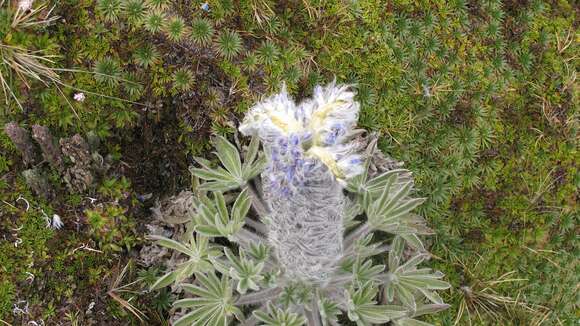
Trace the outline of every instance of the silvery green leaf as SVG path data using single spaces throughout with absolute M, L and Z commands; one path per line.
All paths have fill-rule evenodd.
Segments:
M 393 169 L 395 170 L 390 170 L 370 180 L 366 183 L 365 188 L 373 197 L 380 195 L 384 188 L 391 188 L 395 185 L 399 175 L 403 173 L 407 173 L 409 170 L 401 169 Z
M 177 274 L 178 273 L 172 272 L 170 272 L 165 274 L 156 280 L 156 282 L 149 287 L 151 291 L 165 287 L 175 282 Z
M 247 189 L 244 189 L 238 196 L 232 208 L 232 220 L 239 224 L 243 222 L 251 206 L 251 201 L 249 195 L 248 197 Z
M 164 247 L 178 251 L 189 256 L 193 255 L 194 253 L 192 250 L 185 245 L 174 240 L 162 236 L 156 235 L 149 235 L 151 236 L 147 236 L 147 239 L 156 241 L 156 244 Z
M 215 180 L 224 182 L 235 181 L 227 171 L 220 167 L 215 169 L 195 168 L 190 168 L 190 172 L 195 176 L 203 180 L 210 181 Z
M 388 322 L 393 319 L 402 317 L 407 314 L 407 310 L 400 306 L 388 305 L 377 305 L 375 298 L 377 294 L 377 289 L 373 286 L 371 282 L 367 282 L 362 286 L 347 292 L 348 296 L 348 309 L 347 314 L 350 320 L 355 322 L 359 325 L 383 324 Z
M 215 226 L 211 225 L 198 225 L 196 226 L 195 227 L 195 231 L 205 236 L 210 237 L 221 237 L 222 233 Z
M 318 304 L 323 326 L 327 326 L 331 323 L 338 323 L 338 315 L 340 314 L 340 310 L 338 304 L 326 298 L 321 298 Z
M 422 252 L 426 251 L 425 247 L 420 239 L 416 234 L 412 233 L 405 233 L 407 234 L 403 234 L 399 235 L 409 244 L 409 246 L 418 251 Z
M 373 262 L 371 260 L 367 260 L 363 263 L 358 262 L 354 264 L 352 273 L 355 278 L 359 282 L 364 283 L 370 281 L 376 280 L 378 275 L 384 271 L 385 265 L 373 265 Z
M 421 321 L 415 319 L 407 318 L 402 318 L 394 321 L 394 325 L 399 326 L 433 326 L 432 324 Z
M 183 284 L 182 288 L 187 292 L 194 295 L 194 300 L 180 301 L 176 302 L 177 306 L 182 306 L 186 305 L 191 306 L 194 310 L 177 320 L 174 325 L 198 325 L 202 326 L 219 325 L 226 325 L 234 316 L 238 318 L 242 315 L 240 310 L 234 305 L 233 292 L 229 279 L 223 275 L 220 280 L 213 272 L 208 274 L 200 273 L 196 275 L 196 280 L 200 285 L 188 284 Z
M 200 185 L 198 188 L 201 191 L 226 191 L 236 189 L 240 187 L 241 185 L 239 182 L 235 181 L 212 181 L 210 182 L 206 182 Z
M 250 165 L 244 167 L 243 173 L 243 177 L 246 181 L 250 180 L 254 178 L 263 171 L 267 164 L 267 162 L 266 157 L 262 156 Z
M 389 251 L 388 260 L 388 267 L 391 272 L 394 272 L 399 266 L 400 262 L 402 259 L 402 255 L 404 248 L 404 240 L 403 238 L 399 236 L 395 236 L 395 237 L 392 242 L 391 250 Z
M 276 307 L 271 303 L 269 303 L 266 312 L 258 310 L 253 313 L 256 318 L 264 324 L 261 325 L 270 326 L 301 326 L 306 323 L 306 319 L 302 316 L 295 313 L 280 309 Z
M 256 158 L 258 154 L 259 149 L 260 141 L 258 137 L 252 137 L 250 143 L 244 156 L 244 168 L 245 168 L 251 164 Z
M 268 258 L 270 250 L 268 246 L 267 246 L 262 243 L 251 243 L 250 245 L 249 254 L 255 259 L 259 262 L 263 262 L 264 261 Z
M 217 151 L 216 154 L 227 171 L 238 180 L 241 181 L 242 172 L 242 168 L 240 156 L 238 151 L 236 147 L 226 139 L 222 136 L 217 135 L 213 140 L 213 143 Z
M 414 312 L 413 317 L 417 317 L 423 315 L 436 313 L 447 309 L 451 306 L 447 304 L 425 304 L 417 307 L 416 311 Z

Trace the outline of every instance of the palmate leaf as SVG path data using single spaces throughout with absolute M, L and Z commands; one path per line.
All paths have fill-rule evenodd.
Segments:
M 221 192 L 214 192 L 214 199 L 213 201 L 206 197 L 203 197 L 196 201 L 197 213 L 193 218 L 196 231 L 208 237 L 230 237 L 239 231 L 244 225 L 246 216 L 251 206 L 251 200 L 245 188 L 238 196 L 231 209 L 231 212 L 228 211 L 224 196 Z
M 177 283 L 189 277 L 196 272 L 207 272 L 215 270 L 212 264 L 213 260 L 221 255 L 221 251 L 214 248 L 210 245 L 207 237 L 199 234 L 191 238 L 189 244 L 184 244 L 174 240 L 160 236 L 150 235 L 147 239 L 156 241 L 156 244 L 179 252 L 188 256 L 188 260 L 181 264 L 173 271 L 167 273 L 158 279 L 150 288 L 150 290 L 158 289 L 169 285 L 173 283 Z
M 200 326 L 227 326 L 233 317 L 240 319 L 243 317 L 242 312 L 234 305 L 233 290 L 229 279 L 225 275 L 220 279 L 212 272 L 206 275 L 201 273 L 195 275 L 198 285 L 190 284 L 182 284 L 182 288 L 187 292 L 195 296 L 192 298 L 187 298 L 175 301 L 174 308 L 186 308 L 193 310 L 176 321 L 172 326 L 189 326 L 193 325 Z
M 411 228 L 404 228 L 405 224 L 405 219 L 411 211 L 424 202 L 425 198 L 409 198 L 413 185 L 412 181 L 408 181 L 399 187 L 393 186 L 396 179 L 396 174 L 391 174 L 381 182 L 384 186 L 380 195 L 373 202 L 371 192 L 366 192 L 363 197 L 363 203 L 369 223 L 374 229 L 380 230 L 391 233 L 395 231 L 409 233 L 415 231 Z
M 406 316 L 408 311 L 401 306 L 391 305 L 378 305 L 375 300 L 378 290 L 370 281 L 360 287 L 347 291 L 348 302 L 347 309 L 348 307 L 347 313 L 348 317 L 351 321 L 356 322 L 358 326 L 364 326 L 376 324 L 384 324 L 394 319 Z
M 338 304 L 326 298 L 320 298 L 318 305 L 319 305 L 319 311 L 321 318 L 323 326 L 333 325 L 338 324 L 338 316 L 340 313 L 340 309 Z
M 263 278 L 261 274 L 264 266 L 263 262 L 256 263 L 253 260 L 247 259 L 245 253 L 241 250 L 239 257 L 235 255 L 226 247 L 224 251 L 229 263 L 229 269 L 222 272 L 229 273 L 230 277 L 237 281 L 236 289 L 241 294 L 245 294 L 249 288 L 254 291 L 258 291 L 260 288 L 258 284 Z
M 280 309 L 276 307 L 270 302 L 267 308 L 267 312 L 261 311 L 256 311 L 253 313 L 256 318 L 264 324 L 261 325 L 270 326 L 301 326 L 305 324 L 306 320 L 303 316 L 284 310 Z
M 190 168 L 191 173 L 206 182 L 200 185 L 199 189 L 207 191 L 226 191 L 242 187 L 247 181 L 252 179 L 264 169 L 266 162 L 263 156 L 258 158 L 259 141 L 256 137 L 251 141 L 245 156 L 245 162 L 242 164 L 239 152 L 236 147 L 225 138 L 221 136 L 215 136 L 212 142 L 216 149 L 215 153 L 223 167 L 211 168 L 210 162 L 202 158 L 195 158 L 202 168 Z
M 393 249 L 389 254 L 389 272 L 378 277 L 384 282 L 384 287 L 387 300 L 392 303 L 396 298 L 413 311 L 417 309 L 416 294 L 420 293 L 434 304 L 443 305 L 443 301 L 439 295 L 433 290 L 444 290 L 449 288 L 450 284 L 441 280 L 445 275 L 440 272 L 434 272 L 429 268 L 418 269 L 417 266 L 428 257 L 424 254 L 418 254 L 410 259 L 402 265 L 399 265 L 401 259 L 400 256 L 402 252 L 402 238 L 396 238 L 393 244 Z

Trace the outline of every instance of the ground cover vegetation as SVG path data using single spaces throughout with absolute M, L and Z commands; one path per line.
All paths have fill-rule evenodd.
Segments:
M 0 1 L 0 81 L 1 87 L 0 208 L 0 320 L 6 324 L 125 325 L 166 325 L 174 314 L 172 304 L 181 297 L 170 288 L 150 289 L 160 277 L 171 271 L 172 264 L 143 255 L 152 242 L 145 237 L 159 229 L 171 234 L 188 233 L 175 204 L 186 210 L 189 197 L 181 193 L 199 185 L 189 170 L 200 156 L 217 163 L 209 138 L 218 133 L 238 145 L 236 131 L 247 110 L 264 96 L 280 91 L 281 81 L 296 100 L 311 96 L 314 86 L 332 81 L 354 84 L 360 106 L 359 126 L 379 135 L 378 149 L 402 162 L 414 175 L 416 196 L 427 198 L 416 210 L 435 233 L 422 239 L 432 258 L 423 265 L 442 271 L 451 288 L 438 293 L 451 307 L 434 315 L 417 317 L 435 325 L 569 325 L 576 322 L 578 306 L 578 167 L 578 8 L 574 1 L 463 1 L 275 1 L 65 0 L 56 2 L 34 1 Z M 378 265 L 388 263 L 387 254 L 376 257 Z M 159 251 L 179 263 L 184 257 Z M 270 308 L 282 320 L 285 312 Z

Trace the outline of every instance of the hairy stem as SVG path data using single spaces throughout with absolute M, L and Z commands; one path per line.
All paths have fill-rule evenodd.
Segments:
M 356 240 L 363 238 L 369 233 L 370 233 L 372 229 L 371 225 L 367 222 L 366 222 L 360 226 L 356 229 L 347 235 L 343 242 L 343 246 L 344 250 L 345 253 L 350 251 Z
M 308 326 L 322 326 L 322 322 L 318 304 L 318 296 L 315 296 L 311 302 L 310 305 L 310 311 L 306 309 L 304 311 L 308 321 Z
M 277 287 L 271 288 L 260 291 L 247 294 L 240 296 L 236 302 L 236 305 L 250 305 L 265 302 L 278 296 L 282 291 L 281 285 Z
M 263 235 L 267 235 L 267 226 L 262 223 L 258 221 L 256 221 L 249 217 L 246 217 L 245 222 L 245 224 L 256 230 L 258 232 Z
M 246 187 L 252 201 L 252 205 L 254 209 L 261 219 L 262 218 L 268 216 L 270 212 L 267 205 L 264 201 L 262 196 L 253 181 L 248 181 Z
M 261 242 L 262 243 L 266 243 L 266 239 L 259 235 L 247 229 L 243 228 L 241 228 L 236 234 L 232 235 L 230 240 L 234 241 L 243 247 L 243 248 L 248 249 L 250 248 L 250 244 L 254 243 L 257 244 Z

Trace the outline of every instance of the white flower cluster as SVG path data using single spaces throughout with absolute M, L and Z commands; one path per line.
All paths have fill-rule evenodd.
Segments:
M 265 145 L 275 144 L 280 138 L 298 138 L 307 157 L 318 159 L 327 166 L 340 183 L 363 172 L 362 158 L 356 153 L 350 140 L 358 119 L 359 105 L 354 99 L 355 95 L 348 86 L 336 86 L 334 82 L 325 87 L 317 86 L 314 90 L 313 97 L 297 105 L 289 96 L 284 86 L 281 92 L 264 100 L 250 109 L 239 129 L 245 135 L 254 135 L 259 137 Z

